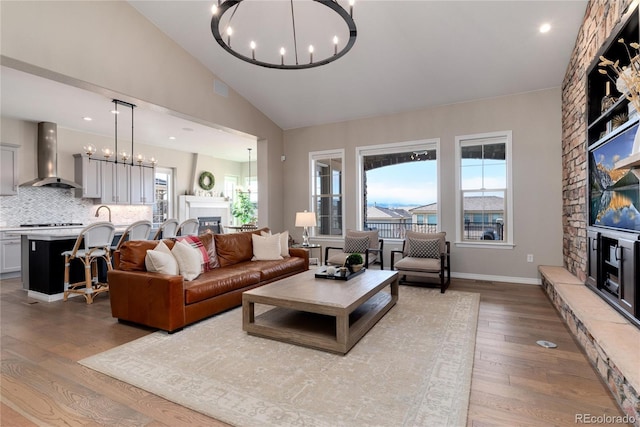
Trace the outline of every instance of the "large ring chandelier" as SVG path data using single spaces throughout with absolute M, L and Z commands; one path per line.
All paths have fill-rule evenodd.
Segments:
M 354 0 L 349 0 L 349 11 L 345 10 L 336 0 L 311 0 L 327 7 L 344 21 L 347 31 L 341 34 L 347 34 L 346 43 L 334 34 L 327 34 L 326 38 L 321 40 L 314 40 L 307 46 L 308 56 L 299 55 L 298 48 L 298 39 L 300 35 L 300 29 L 296 27 L 296 11 L 293 0 L 290 0 L 291 35 L 288 42 L 284 40 L 279 41 L 281 47 L 275 52 L 267 52 L 259 49 L 260 40 L 250 39 L 251 34 L 242 34 L 242 38 L 237 36 L 241 33 L 235 31 L 235 23 L 243 19 L 250 8 L 255 8 L 261 3 L 275 3 L 239 0 L 218 0 L 218 5 L 212 9 L 211 30 L 217 43 L 229 53 L 246 62 L 259 66 L 276 69 L 305 69 L 317 67 L 334 61 L 345 55 L 354 46 L 357 35 L 357 31 L 353 15 L 353 8 Z M 269 22 L 273 26 L 282 26 L 278 23 Z M 241 32 L 248 33 L 247 26 Z M 304 35 L 305 40 L 309 40 L 309 35 Z M 236 37 L 242 39 L 238 44 Z M 232 40 L 236 42 L 232 49 Z M 245 3 L 241 9 L 241 3 Z M 243 40 L 249 41 L 243 44 Z M 279 56 L 274 55 L 279 52 Z

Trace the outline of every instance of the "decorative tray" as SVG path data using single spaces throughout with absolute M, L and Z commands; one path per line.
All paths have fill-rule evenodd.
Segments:
M 315 277 L 318 278 L 334 280 L 339 280 L 346 281 L 361 274 L 365 272 L 364 268 L 356 272 L 351 273 L 347 271 L 342 272 L 336 269 L 336 274 L 328 274 L 326 271 L 326 267 L 325 267 L 315 273 Z

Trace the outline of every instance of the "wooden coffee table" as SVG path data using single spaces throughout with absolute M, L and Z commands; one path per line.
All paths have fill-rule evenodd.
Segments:
M 311 270 L 243 293 L 243 329 L 250 334 L 342 354 L 346 354 L 395 304 L 398 298 L 398 275 L 397 271 L 381 270 L 369 270 L 347 281 L 314 278 L 315 271 Z M 255 316 L 255 304 L 262 304 L 275 307 L 259 315 Z

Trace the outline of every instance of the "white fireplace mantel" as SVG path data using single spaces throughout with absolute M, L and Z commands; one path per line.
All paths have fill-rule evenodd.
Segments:
M 183 221 L 190 218 L 195 218 L 207 216 L 221 216 L 221 225 L 228 225 L 231 219 L 230 210 L 230 203 L 228 199 L 221 197 L 209 197 L 197 196 L 183 195 L 179 197 L 179 221 Z

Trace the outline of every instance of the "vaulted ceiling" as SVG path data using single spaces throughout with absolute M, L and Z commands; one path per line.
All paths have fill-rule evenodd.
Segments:
M 537 90 L 560 86 L 585 12 L 587 0 L 565 1 L 504 1 L 356 0 L 354 8 L 358 37 L 353 49 L 337 61 L 320 67 L 306 70 L 277 70 L 259 67 L 239 60 L 223 50 L 214 40 L 210 28 L 212 1 L 167 1 L 131 0 L 130 4 L 281 127 L 287 129 L 382 115 L 434 106 Z M 234 19 L 239 26 L 242 19 L 251 21 L 244 28 L 273 23 L 273 32 L 282 32 L 284 41 L 292 31 L 289 25 L 290 2 L 283 0 L 245 0 Z M 297 38 L 303 40 L 305 27 L 318 24 L 303 21 L 303 13 L 296 16 Z M 544 23 L 551 24 L 551 30 L 543 34 L 538 29 Z M 312 0 L 295 0 L 296 8 L 301 7 Z M 242 11 L 259 7 L 260 13 L 251 15 Z M 299 49 L 307 60 L 306 45 L 301 42 Z M 235 49 L 242 49 L 243 42 L 234 42 Z M 258 40 L 257 55 L 263 54 Z M 339 0 L 347 8 L 347 0 Z M 315 8 L 327 9 L 316 3 Z M 232 37 L 240 37 L 237 30 Z

